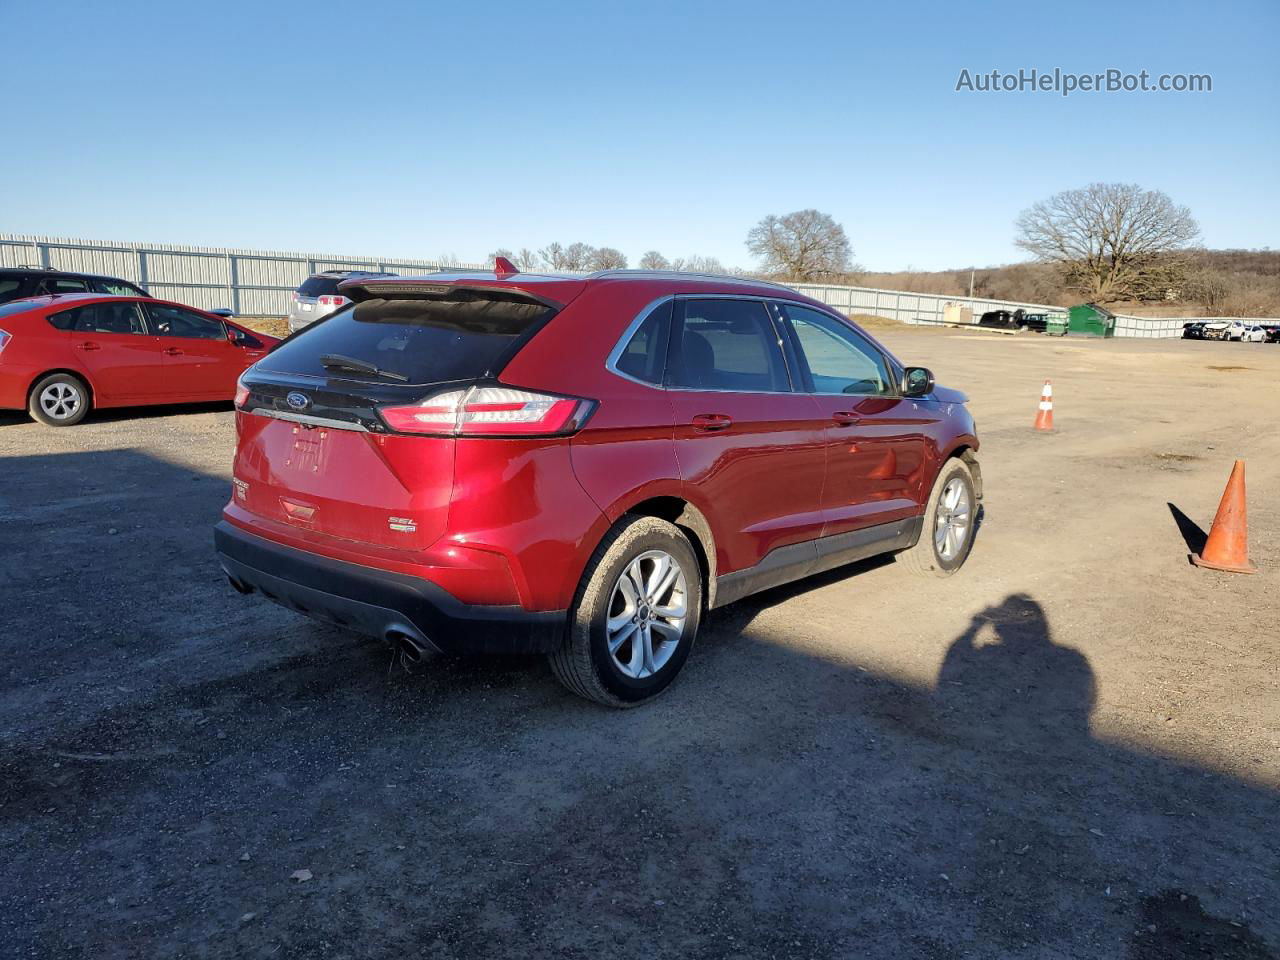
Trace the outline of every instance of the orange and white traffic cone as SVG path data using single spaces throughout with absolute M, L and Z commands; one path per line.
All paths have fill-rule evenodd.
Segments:
M 1227 572 L 1246 573 L 1256 573 L 1256 567 L 1248 560 L 1245 476 L 1245 464 L 1243 460 L 1236 460 L 1201 555 L 1191 554 L 1192 562 L 1198 566 Z
M 1038 431 L 1053 431 L 1053 411 L 1052 386 L 1050 380 L 1046 380 L 1044 385 L 1037 415 L 1034 424 L 1034 429 Z

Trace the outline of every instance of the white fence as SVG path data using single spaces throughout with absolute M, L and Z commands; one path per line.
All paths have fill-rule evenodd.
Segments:
M 1064 312 L 1064 308 L 1057 306 L 958 296 L 947 296 L 870 288 L 809 284 L 790 284 L 792 288 L 848 314 L 869 314 L 910 323 L 943 321 L 945 306 L 952 304 L 971 308 L 975 324 L 984 312 L 1001 310 L 1014 311 L 1020 308 L 1029 313 Z
M 372 270 L 406 274 L 428 273 L 441 269 L 439 262 L 380 257 L 262 251 L 99 241 L 6 234 L 0 234 L 0 266 L 32 265 L 119 277 L 138 283 L 155 296 L 206 309 L 229 308 L 241 316 L 284 316 L 288 311 L 291 292 L 311 273 L 327 270 Z
M 85 240 L 0 233 L 0 266 L 32 265 L 121 277 L 141 284 L 154 295 L 206 309 L 225 307 L 246 316 L 283 316 L 288 310 L 291 292 L 311 273 L 326 270 L 373 270 L 413 275 L 454 267 L 481 269 L 477 264 L 442 264 L 437 261 L 329 254 L 279 252 Z M 1029 313 L 1063 312 L 1059 306 L 834 285 L 796 284 L 792 287 L 847 314 L 871 314 L 910 323 L 941 322 L 948 303 L 971 308 L 975 323 L 985 311 L 1022 309 Z M 1193 320 L 1233 318 L 1149 318 L 1117 316 L 1116 336 L 1152 338 L 1180 337 L 1183 325 Z

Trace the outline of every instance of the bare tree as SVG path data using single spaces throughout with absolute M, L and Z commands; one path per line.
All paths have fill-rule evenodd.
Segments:
M 588 269 L 595 270 L 625 269 L 627 265 L 627 259 L 623 253 L 615 248 L 607 247 L 601 247 L 593 250 L 588 261 Z
M 640 269 L 653 270 L 668 270 L 671 266 L 670 262 L 657 250 L 650 250 L 643 255 L 639 263 Z
M 1016 244 L 1043 262 L 1058 264 L 1066 283 L 1094 301 L 1111 301 L 1129 298 L 1164 298 L 1167 290 L 1178 287 L 1185 263 L 1179 252 L 1190 245 L 1199 234 L 1199 228 L 1186 206 L 1178 206 L 1165 194 L 1135 185 L 1094 183 L 1084 188 L 1062 192 L 1025 210 L 1016 221 Z
M 486 260 L 486 267 L 493 268 L 498 257 L 503 257 L 510 261 L 514 260 L 515 254 L 507 248 L 500 248 L 489 254 Z
M 528 272 L 536 270 L 540 268 L 541 262 L 537 254 L 528 248 L 521 248 L 512 260 L 521 271 Z
M 831 216 L 814 209 L 806 209 L 780 216 L 768 215 L 748 233 L 747 246 L 751 253 L 761 260 L 763 273 L 793 282 L 808 282 L 845 278 L 853 269 L 851 248 L 844 230 Z
M 540 259 L 552 270 L 561 270 L 568 269 L 566 260 L 564 247 L 558 242 L 552 242 L 539 251 Z
M 671 270 L 679 272 L 725 275 L 729 272 L 717 258 L 707 256 L 694 255 L 686 258 L 676 258 L 671 264 Z
M 594 250 L 590 245 L 580 242 L 575 242 L 565 248 L 563 258 L 565 262 L 563 269 L 571 271 L 583 271 L 587 269 Z

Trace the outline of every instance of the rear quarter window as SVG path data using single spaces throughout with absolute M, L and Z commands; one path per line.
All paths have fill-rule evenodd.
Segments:
M 348 357 L 404 377 L 410 384 L 426 384 L 474 379 L 496 374 L 525 339 L 555 312 L 548 307 L 521 300 L 474 297 L 448 300 L 371 299 L 343 309 L 295 335 L 257 363 L 264 372 L 348 379 L 379 379 L 345 371 L 340 374 L 320 362 L 325 355 Z

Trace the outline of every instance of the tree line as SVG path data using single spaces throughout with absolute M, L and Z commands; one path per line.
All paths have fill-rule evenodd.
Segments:
M 1201 231 L 1190 211 L 1162 192 L 1124 183 L 1096 183 L 1061 192 L 1030 206 L 1015 221 L 1014 243 L 1033 257 L 1031 262 L 981 270 L 868 274 L 855 263 L 846 230 L 831 215 L 813 208 L 764 217 L 746 233 L 745 246 L 758 263 L 753 269 L 726 268 L 717 258 L 697 255 L 670 259 L 657 250 L 648 250 L 637 263 L 641 269 L 751 276 L 787 283 L 862 284 L 948 295 L 974 294 L 999 299 L 1047 303 L 1072 302 L 1179 301 L 1200 303 L 1211 313 L 1250 316 L 1280 313 L 1280 272 L 1273 257 L 1261 272 L 1225 268 L 1196 245 Z M 545 270 L 579 272 L 627 268 L 628 258 L 615 247 L 553 242 L 539 249 L 495 250 L 488 261 L 504 256 L 523 271 Z

